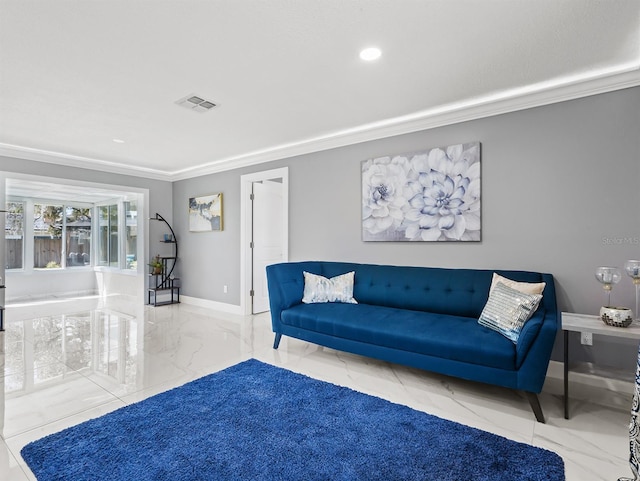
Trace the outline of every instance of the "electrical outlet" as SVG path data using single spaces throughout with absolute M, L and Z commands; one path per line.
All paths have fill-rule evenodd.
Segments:
M 229 286 L 225 285 L 223 287 L 223 291 L 226 295 L 228 292 L 228 287 Z
M 593 337 L 591 332 L 581 332 L 581 344 L 584 345 L 592 346 L 593 344 Z

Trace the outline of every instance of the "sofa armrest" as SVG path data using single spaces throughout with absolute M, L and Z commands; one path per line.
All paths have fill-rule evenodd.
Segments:
M 538 393 L 542 390 L 551 354 L 560 326 L 560 315 L 557 306 L 554 277 L 550 274 L 542 274 L 542 280 L 546 283 L 541 304 L 532 318 L 524 326 L 516 348 L 516 366 L 518 370 L 518 388 L 529 392 Z
M 303 271 L 307 271 L 315 273 L 320 273 L 320 262 L 291 262 L 271 265 L 267 266 L 266 270 L 270 309 L 272 319 L 272 323 L 274 332 L 279 332 L 278 326 L 280 325 L 281 313 L 284 310 L 301 303 L 304 290 L 304 280 Z
M 523 339 L 522 351 L 517 351 L 517 366 L 519 370 L 518 388 L 530 392 L 539 393 L 542 389 L 544 383 L 549 362 L 558 331 L 560 327 L 559 314 L 557 311 L 544 311 L 544 316 L 540 325 L 536 337 L 529 343 L 529 349 L 525 351 L 524 348 L 527 341 Z
M 544 323 L 546 312 L 542 309 L 538 309 L 534 314 L 524 325 L 520 333 L 516 346 L 516 367 L 519 369 L 531 347 L 535 342 Z

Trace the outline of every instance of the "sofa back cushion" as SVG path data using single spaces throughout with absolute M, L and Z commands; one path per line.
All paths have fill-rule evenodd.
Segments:
M 355 270 L 354 297 L 358 303 L 384 306 L 475 318 L 479 317 L 487 301 L 494 272 L 513 280 L 521 282 L 542 282 L 546 280 L 543 274 L 523 271 L 512 271 L 395 266 L 334 262 L 324 262 L 315 261 L 309 262 L 284 264 L 290 269 L 297 270 L 297 275 L 285 286 L 281 286 L 285 292 L 287 307 L 301 302 L 304 284 L 302 270 L 330 278 Z

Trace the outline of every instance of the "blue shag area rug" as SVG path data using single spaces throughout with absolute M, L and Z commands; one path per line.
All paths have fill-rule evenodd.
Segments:
M 489 480 L 494 481 L 565 480 L 563 461 L 557 454 L 420 412 L 413 409 L 253 360 L 250 360 L 31 443 L 24 447 L 21 454 L 39 481 L 120 481 L 311 480 L 452 481 Z

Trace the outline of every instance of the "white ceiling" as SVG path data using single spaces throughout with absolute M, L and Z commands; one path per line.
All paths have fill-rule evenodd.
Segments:
M 0 154 L 167 180 L 174 180 L 299 154 L 636 85 L 640 85 L 640 0 L 121 0 L 0 0 Z M 198 113 L 181 108 L 174 102 L 193 93 L 219 104 L 213 111 Z M 358 59 L 358 51 L 373 44 L 384 52 L 379 60 L 369 64 Z

